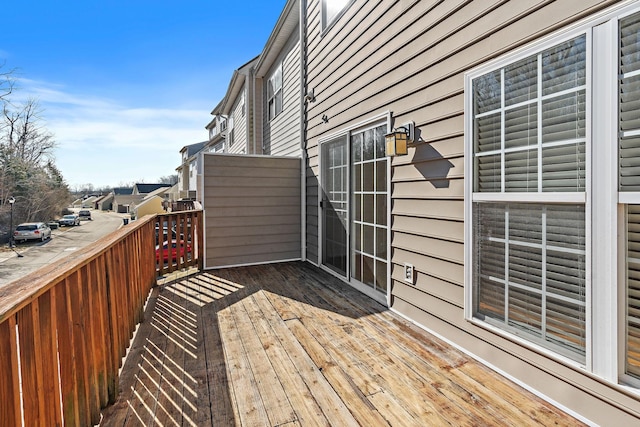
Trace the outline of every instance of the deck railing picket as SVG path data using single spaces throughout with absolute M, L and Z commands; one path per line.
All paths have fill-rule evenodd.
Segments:
M 119 386 L 118 372 L 137 326 L 143 320 L 144 306 L 159 274 L 201 264 L 202 232 L 202 213 L 196 210 L 145 217 L 133 222 L 54 265 L 49 265 L 23 278 L 0 288 L 0 410 L 0 427 L 42 425 L 89 426 L 99 423 L 101 410 L 116 400 Z M 165 221 L 176 224 L 178 253 L 186 255 L 165 263 L 156 261 L 156 249 L 162 237 L 162 225 Z

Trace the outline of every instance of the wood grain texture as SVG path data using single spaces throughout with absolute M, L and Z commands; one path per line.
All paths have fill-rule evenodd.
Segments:
M 330 275 L 308 264 L 295 262 L 209 271 L 169 280 L 156 290 L 139 331 L 123 369 L 122 378 L 122 391 L 115 405 L 104 410 L 102 426 L 143 425 L 330 426 L 402 426 L 443 425 L 538 426 L 542 425 L 575 426 L 581 423 L 427 333 Z

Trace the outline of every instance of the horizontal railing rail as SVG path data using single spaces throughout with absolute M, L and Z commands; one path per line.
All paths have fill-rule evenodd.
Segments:
M 202 215 L 200 211 L 144 217 L 72 254 L 61 261 L 44 267 L 25 277 L 0 288 L 0 426 L 43 426 L 48 425 L 87 426 L 99 423 L 101 410 L 117 398 L 119 382 L 118 374 L 137 325 L 142 321 L 145 303 L 158 276 L 157 252 L 154 247 L 155 226 L 166 219 L 180 225 L 185 239 L 194 243 L 184 262 L 168 263 L 167 269 L 181 268 L 187 264 L 201 266 L 200 253 L 202 246 Z

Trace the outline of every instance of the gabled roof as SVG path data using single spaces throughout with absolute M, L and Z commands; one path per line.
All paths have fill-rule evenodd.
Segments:
M 148 204 L 149 204 L 156 199 L 159 199 L 161 203 L 163 200 L 163 198 L 159 196 L 155 195 L 154 196 L 150 196 L 146 197 L 140 201 L 140 202 L 135 205 L 135 209 L 138 209 Z
M 145 195 L 150 193 L 158 189 L 158 188 L 167 187 L 171 187 L 171 184 L 166 184 L 160 183 L 154 184 L 138 183 L 134 185 L 134 190 L 137 189 L 137 193 L 140 194 Z
M 155 197 L 153 196 L 158 196 L 162 197 L 162 196 L 170 191 L 173 187 L 161 187 L 146 195 L 144 199 L 146 200 L 147 199 Z
M 201 142 L 185 146 L 180 150 L 180 154 L 186 151 L 187 155 L 187 159 L 188 158 L 192 156 L 201 150 L 208 141 L 203 141 Z
M 300 19 L 299 7 L 300 3 L 298 0 L 288 0 L 284 7 L 282 12 L 255 66 L 255 75 L 258 77 L 264 77 L 278 57 L 282 50 L 293 33 L 298 26 Z
M 113 193 L 116 195 L 128 195 L 132 194 L 133 190 L 133 187 L 116 187 L 113 189 Z
M 130 206 L 135 205 L 139 203 L 143 200 L 144 196 L 145 195 L 116 195 L 114 199 L 114 204 L 121 205 L 128 205 Z
M 224 98 L 221 103 L 221 114 L 228 115 L 230 114 L 235 100 L 238 96 L 244 85 L 248 74 L 259 57 L 257 56 L 246 63 L 234 71 L 232 78 Z

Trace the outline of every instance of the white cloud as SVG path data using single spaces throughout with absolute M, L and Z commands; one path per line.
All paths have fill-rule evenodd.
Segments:
M 115 185 L 122 182 L 141 181 L 152 182 L 162 176 L 173 174 L 180 161 L 179 151 L 183 146 L 206 140 L 205 126 L 209 119 L 209 109 L 175 109 L 129 106 L 114 100 L 69 92 L 59 85 L 22 79 L 20 83 L 20 96 L 37 98 L 44 110 L 43 115 L 47 127 L 54 135 L 59 147 L 56 151 L 56 162 L 70 186 L 91 183 L 96 186 Z

